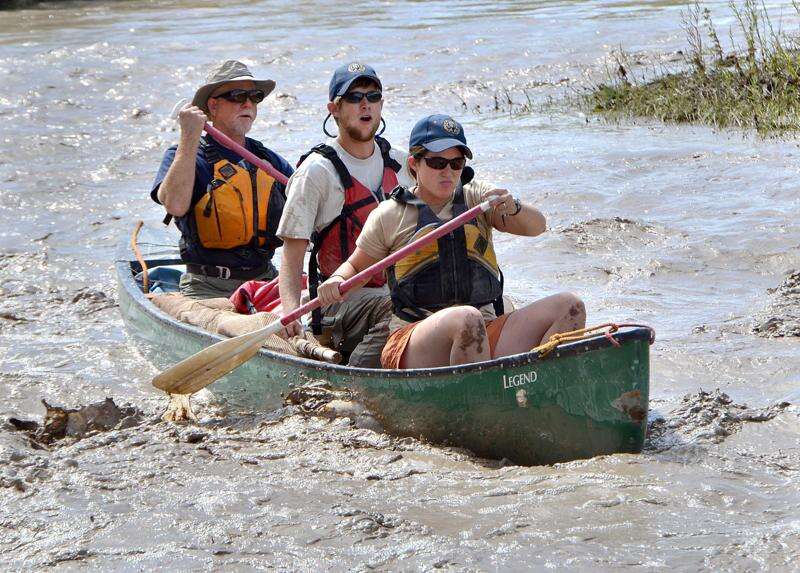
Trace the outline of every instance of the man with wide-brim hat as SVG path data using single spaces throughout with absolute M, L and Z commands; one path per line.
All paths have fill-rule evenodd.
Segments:
M 257 106 L 276 87 L 272 79 L 256 79 L 243 62 L 228 60 L 211 68 L 204 84 L 198 88 L 191 103 L 184 106 L 179 112 L 180 142 L 166 151 L 151 191 L 153 200 L 163 205 L 168 213 L 166 221 L 174 217 L 181 234 L 180 249 L 182 258 L 187 264 L 187 272 L 181 277 L 181 293 L 198 298 L 211 298 L 228 296 L 245 281 L 254 279 L 271 280 L 278 273 L 271 261 L 275 250 L 282 243 L 275 235 L 285 201 L 285 190 L 283 185 L 207 135 L 203 136 L 203 128 L 207 121 L 224 134 L 273 166 L 289 178 L 294 171 L 285 159 L 259 142 L 246 136 L 257 116 Z
M 277 233 L 285 241 L 281 257 L 280 290 L 284 313 L 299 306 L 302 274 L 307 245 L 312 244 L 308 268 L 308 283 L 311 296 L 315 296 L 317 286 L 348 258 L 367 216 L 399 184 L 409 186 L 413 181 L 406 167 L 407 153 L 390 145 L 379 133 L 382 121 L 383 85 L 373 67 L 360 62 L 351 62 L 337 67 L 328 85 L 327 116 L 323 123 L 323 130 L 330 139 L 315 147 L 303 158 L 288 185 L 287 205 Z M 353 297 L 313 312 L 311 324 L 314 335 L 330 335 L 330 345 L 344 354 L 352 366 L 379 367 L 382 348 L 388 335 L 388 321 L 391 315 L 391 304 L 383 275 L 372 279 Z M 286 327 L 282 335 L 287 337 L 300 333 L 301 326 L 295 322 Z M 329 128 L 339 133 L 330 134 Z

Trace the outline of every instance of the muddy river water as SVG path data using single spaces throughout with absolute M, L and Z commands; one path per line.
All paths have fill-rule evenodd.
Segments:
M 679 2 L 577 1 L 268 1 L 150 1 L 61 3 L 0 13 L 0 415 L 0 570 L 62 570 L 488 570 L 565 569 L 790 570 L 800 557 L 800 328 L 800 289 L 790 272 L 800 267 L 797 141 L 757 140 L 750 135 L 637 121 L 611 125 L 566 106 L 518 116 L 495 110 L 495 93 L 518 102 L 561 96 L 602 74 L 610 51 L 622 44 L 644 63 L 668 64 L 684 46 Z M 465 122 L 479 176 L 507 187 L 545 212 L 551 230 L 538 239 L 497 238 L 508 291 L 523 300 L 566 289 L 581 293 L 593 323 L 611 320 L 649 323 L 659 333 L 651 355 L 651 436 L 642 455 L 616 455 L 546 467 L 519 467 L 352 426 L 347 418 L 330 420 L 281 412 L 258 414 L 229 411 L 206 392 L 196 400 L 201 424 L 178 427 L 158 421 L 166 401 L 148 385 L 154 370 L 126 336 L 118 313 L 112 268 L 116 242 L 140 219 L 157 226 L 163 214 L 147 193 L 163 150 L 178 137 L 168 114 L 177 99 L 191 96 L 208 63 L 234 57 L 278 81 L 276 92 L 261 106 L 253 134 L 292 161 L 319 140 L 329 74 L 338 64 L 359 58 L 376 66 L 386 86 L 387 137 L 403 144 L 416 118 L 447 111 Z M 5 419 L 42 419 L 41 399 L 74 407 L 108 397 L 143 411 L 135 426 L 38 448 Z M 789 2 L 772 2 L 767 7 L 792 31 L 799 26 Z M 711 3 L 721 25 L 732 22 L 723 2 Z

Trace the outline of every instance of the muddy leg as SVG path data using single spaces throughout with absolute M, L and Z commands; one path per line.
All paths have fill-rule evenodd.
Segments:
M 472 307 L 453 307 L 438 312 L 422 321 L 413 331 L 401 361 L 401 368 L 420 368 L 459 364 L 488 360 L 490 354 L 484 322 L 480 312 Z
M 535 302 L 514 312 L 508 317 L 495 349 L 495 357 L 527 352 L 532 348 L 548 340 L 553 334 L 582 328 L 585 326 L 586 314 L 585 305 L 578 297 L 570 293 L 559 293 Z
M 560 316 L 556 319 L 545 333 L 539 343 L 547 342 L 551 336 L 555 334 L 584 328 L 586 323 L 586 309 L 582 300 L 572 293 L 559 293 L 559 310 Z

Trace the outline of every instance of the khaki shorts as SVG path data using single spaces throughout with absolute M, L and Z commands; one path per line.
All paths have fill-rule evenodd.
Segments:
M 367 368 L 380 368 L 380 356 L 389 334 L 389 320 L 392 314 L 391 299 L 385 295 L 375 295 L 371 296 L 363 296 L 331 305 L 324 309 L 325 324 L 333 320 L 330 326 L 326 326 L 324 334 L 330 333 L 330 346 L 342 353 L 349 356 L 348 365 Z
M 276 277 L 278 273 L 274 266 L 270 264 L 265 272 L 258 276 L 248 279 L 241 280 L 237 279 L 224 279 L 213 277 L 209 277 L 201 274 L 185 273 L 181 276 L 179 285 L 181 293 L 191 298 L 204 299 L 228 297 L 240 286 L 248 280 L 271 280 Z

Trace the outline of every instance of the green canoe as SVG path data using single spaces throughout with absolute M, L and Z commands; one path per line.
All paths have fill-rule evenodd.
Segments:
M 423 438 L 431 442 L 464 447 L 483 457 L 504 458 L 524 465 L 547 464 L 621 452 L 640 453 L 645 438 L 649 391 L 649 347 L 651 332 L 645 328 L 626 328 L 612 335 L 618 346 L 603 335 L 563 345 L 542 360 L 536 353 L 527 353 L 476 364 L 429 369 L 401 370 L 376 370 L 326 364 L 303 358 L 291 357 L 264 349 L 246 364 L 212 385 L 210 390 L 237 406 L 257 410 L 271 410 L 281 405 L 283 396 L 293 387 L 320 380 L 354 391 L 390 434 Z M 155 366 L 162 369 L 222 339 L 218 336 L 178 321 L 154 306 L 143 294 L 133 277 L 142 270 L 126 241 L 120 248 L 116 264 L 119 304 L 126 326 Z M 175 249 L 159 243 L 143 243 L 143 256 L 149 269 L 164 265 L 179 264 Z

